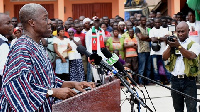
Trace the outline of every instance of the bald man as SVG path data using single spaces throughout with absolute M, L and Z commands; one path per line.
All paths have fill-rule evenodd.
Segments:
M 196 59 L 200 52 L 199 47 L 200 49 L 200 44 L 193 42 L 189 37 L 188 39 L 189 28 L 187 24 L 188 23 L 181 21 L 177 26 L 176 30 L 178 38 L 176 39 L 172 39 L 175 41 L 168 41 L 168 48 L 164 51 L 163 56 L 163 60 L 168 60 L 166 59 L 170 58 L 170 63 L 166 67 L 171 73 L 172 74 L 171 81 L 171 86 L 172 88 L 189 95 L 195 98 L 197 98 L 197 90 L 195 77 L 197 76 L 198 69 L 196 64 L 192 61 L 191 63 L 191 61 Z M 176 93 L 172 91 L 171 93 L 173 101 L 173 107 L 174 105 L 175 112 L 184 112 L 184 100 L 187 108 L 187 112 L 197 112 L 197 102 L 193 100 Z M 171 48 L 177 48 L 176 53 L 172 54 L 169 52 L 173 49 Z
M 8 56 L 8 60 L 5 67 L 3 75 L 3 79 L 2 88 L 0 94 L 0 111 L 3 112 L 14 112 L 12 111 L 21 112 L 33 112 L 38 111 L 51 112 L 52 106 L 55 98 L 61 99 L 63 100 L 76 95 L 76 92 L 71 88 L 75 88 L 78 90 L 84 92 L 83 88 L 90 86 L 90 87 L 94 87 L 94 83 L 80 82 L 64 81 L 58 78 L 54 73 L 53 68 L 44 48 L 41 43 L 41 38 L 46 38 L 50 36 L 52 31 L 51 28 L 51 22 L 48 18 L 48 13 L 44 7 L 38 4 L 30 3 L 32 4 L 27 4 L 22 7 L 19 12 L 19 17 L 22 24 L 24 28 L 24 35 L 19 38 L 12 47 Z
M 7 57 L 9 50 L 9 48 L 8 39 L 4 36 L 8 35 L 12 35 L 13 30 L 13 26 L 11 22 L 11 20 L 9 16 L 3 13 L 0 13 L 0 87 L 1 89 L 2 81 L 3 69 L 7 59 Z

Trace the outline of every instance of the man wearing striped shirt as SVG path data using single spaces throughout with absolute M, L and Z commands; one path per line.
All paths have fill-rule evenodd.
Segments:
M 80 82 L 70 82 L 60 80 L 57 76 L 55 76 L 48 56 L 41 43 L 41 38 L 49 37 L 52 33 L 50 24 L 51 22 L 48 18 L 48 13 L 45 8 L 38 4 L 27 4 L 22 7 L 19 12 L 19 16 L 20 20 L 23 25 L 24 29 L 24 35 L 15 42 L 8 55 L 8 60 L 5 67 L 3 75 L 3 79 L 2 88 L 0 94 L 0 111 L 15 111 L 19 112 L 34 111 L 38 111 L 51 112 L 53 102 L 55 97 L 59 99 L 66 99 L 75 95 L 77 93 L 71 89 L 75 88 L 80 91 L 85 91 L 82 89 L 89 86 L 94 87 L 94 83 Z

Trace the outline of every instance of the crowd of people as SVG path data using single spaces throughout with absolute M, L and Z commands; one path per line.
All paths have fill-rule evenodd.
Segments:
M 71 81 L 95 81 L 95 74 L 98 74 L 98 72 L 93 70 L 93 67 L 89 64 L 86 56 L 82 54 L 79 54 L 77 50 L 76 51 L 77 46 L 82 45 L 88 49 L 92 54 L 95 48 L 99 55 L 103 56 L 97 49 L 105 47 L 111 52 L 117 54 L 122 61 L 121 62 L 124 66 L 129 68 L 136 73 L 143 75 L 160 82 L 164 84 L 169 84 L 170 82 L 171 75 L 165 67 L 169 61 L 163 61 L 162 55 L 165 50 L 167 46 L 167 39 L 172 33 L 176 36 L 176 31 L 170 31 L 169 26 L 174 26 L 174 30 L 178 23 L 182 21 L 186 21 L 190 27 L 190 31 L 198 31 L 198 26 L 199 22 L 195 20 L 195 16 L 193 12 L 188 12 L 188 15 L 185 16 L 180 12 L 174 15 L 172 18 L 168 16 L 162 16 L 160 12 L 151 11 L 149 17 L 144 16 L 141 14 L 135 14 L 125 21 L 122 17 L 118 16 L 114 18 L 109 18 L 106 16 L 99 18 L 96 16 L 92 18 L 88 18 L 84 16 L 80 16 L 79 19 L 74 19 L 70 17 L 64 22 L 59 19 L 51 19 L 51 23 L 52 35 L 48 38 L 42 39 L 42 42 L 54 67 L 55 72 L 57 76 L 64 80 Z M 11 21 L 14 28 L 13 35 L 8 37 L 9 43 L 11 43 L 10 46 L 24 33 L 22 25 L 14 16 Z M 143 81 L 140 77 L 133 76 L 136 81 L 141 86 L 144 84 L 153 84 L 147 81 Z M 190 38 L 192 38 L 195 42 L 200 43 L 199 35 L 194 33 L 190 33 Z M 101 38 L 100 41 L 94 39 L 95 35 L 99 38 Z
M 111 53 L 115 53 L 119 58 L 119 60 L 126 69 L 130 69 L 134 72 L 155 80 L 164 84 L 169 84 L 172 79 L 172 88 L 182 91 L 177 85 L 177 80 L 185 79 L 184 85 L 187 87 L 186 82 L 191 85 L 192 89 L 182 90 L 184 92 L 196 97 L 195 87 L 194 85 L 197 74 L 194 62 L 199 53 L 199 47 L 200 39 L 199 35 L 200 29 L 200 22 L 195 19 L 195 14 L 191 11 L 185 16 L 180 12 L 174 15 L 172 18 L 168 16 L 164 16 L 159 12 L 151 11 L 148 17 L 136 13 L 129 18 L 129 20 L 124 21 L 124 19 L 118 15 L 114 18 L 110 18 L 107 16 L 100 18 L 96 16 L 92 18 L 81 16 L 77 19 L 70 17 L 65 21 L 58 19 L 48 19 L 48 13 L 45 8 L 38 4 L 26 4 L 20 11 L 20 23 L 15 16 L 10 20 L 9 16 L 0 13 L 0 38 L 0 53 L 1 57 L 0 74 L 3 79 L 2 91 L 0 95 L 2 103 L 0 109 L 16 109 L 15 106 L 19 106 L 18 110 L 37 110 L 38 108 L 42 110 L 51 110 L 51 104 L 48 102 L 52 102 L 51 96 L 61 99 L 65 99 L 75 95 L 74 91 L 65 88 L 75 88 L 82 91 L 82 88 L 87 86 L 94 87 L 93 83 L 86 83 L 100 80 L 99 74 L 111 75 L 107 73 L 101 68 L 97 68 L 90 64 L 92 60 L 88 59 L 84 54 L 79 54 L 76 48 L 80 45 L 84 46 L 90 54 L 97 54 L 106 60 L 105 56 L 101 52 L 102 49 L 107 48 Z M 172 96 L 175 110 L 182 110 L 183 104 L 176 104 L 180 99 L 177 94 L 172 92 Z M 153 83 L 131 75 L 140 86 L 146 85 L 150 85 Z M 26 98 L 25 94 L 28 96 L 29 102 L 33 102 L 35 104 L 25 105 L 20 105 L 17 101 L 21 99 Z M 193 110 L 195 110 L 196 105 L 188 105 L 196 103 L 186 100 L 187 106 Z M 41 106 L 42 102 L 46 102 L 43 106 Z M 180 70 L 185 66 L 185 70 Z M 187 93 L 193 91 L 194 94 Z M 26 103 L 23 99 L 22 104 Z M 194 59 L 195 60 L 191 62 L 190 59 Z M 54 90 L 54 94 L 50 93 Z M 38 100 L 34 101 L 36 97 Z M 172 54 L 173 48 L 175 48 Z M 56 77 L 54 74 L 55 70 Z M 25 93 L 21 94 L 19 92 Z M 16 98 L 13 94 L 17 96 Z

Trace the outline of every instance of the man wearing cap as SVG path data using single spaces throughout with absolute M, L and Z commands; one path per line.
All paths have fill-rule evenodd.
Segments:
M 104 40 L 105 34 L 104 30 L 103 30 L 99 27 L 100 23 L 100 21 L 98 17 L 96 16 L 94 16 L 93 19 L 93 25 L 91 29 L 86 33 L 86 37 L 85 39 L 87 51 L 91 53 L 92 54 L 97 54 L 103 57 L 104 56 L 101 51 L 100 49 L 105 47 L 104 44 Z M 92 67 L 93 76 L 96 83 L 97 79 L 98 81 L 99 79 L 98 75 L 97 77 L 95 76 L 99 74 L 97 74 L 96 69 L 95 69 Z M 92 81 L 91 74 L 90 75 L 88 78 L 88 81 Z
M 1 89 L 2 82 L 2 78 L 4 66 L 6 62 L 8 53 L 9 51 L 8 39 L 4 37 L 7 35 L 12 35 L 13 30 L 13 26 L 11 22 L 11 20 L 9 16 L 3 13 L 0 13 L 0 87 Z

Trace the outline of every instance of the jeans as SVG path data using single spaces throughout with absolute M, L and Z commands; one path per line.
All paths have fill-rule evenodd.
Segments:
M 146 73 L 146 77 L 150 78 L 151 72 L 151 61 L 150 52 L 145 52 L 141 53 L 138 53 L 138 61 L 139 63 L 138 72 L 140 75 L 144 75 L 144 71 Z M 139 84 L 142 84 L 143 82 L 141 78 L 142 77 L 138 77 L 139 81 Z
M 92 77 L 91 66 L 89 62 L 87 64 L 87 82 L 92 82 L 93 76 Z
M 194 80 L 190 80 L 189 78 L 178 79 L 177 77 L 172 76 L 171 81 L 171 87 L 174 89 L 184 93 L 191 96 L 195 98 L 197 98 L 197 90 L 195 78 Z M 171 94 L 173 100 L 173 104 L 175 111 L 176 112 L 184 112 L 184 101 L 185 101 L 187 109 L 187 112 L 197 112 L 197 102 L 187 97 L 185 97 L 172 91 Z
M 168 72 L 165 67 L 165 63 L 162 59 L 162 55 L 152 55 L 151 58 L 152 58 L 152 62 L 154 75 L 154 80 L 156 81 L 160 80 L 159 72 L 157 71 L 159 71 L 158 67 L 159 69 L 158 62 L 160 60 L 161 60 L 164 68 L 166 77 L 167 77 L 168 81 L 170 81 L 171 73 Z

